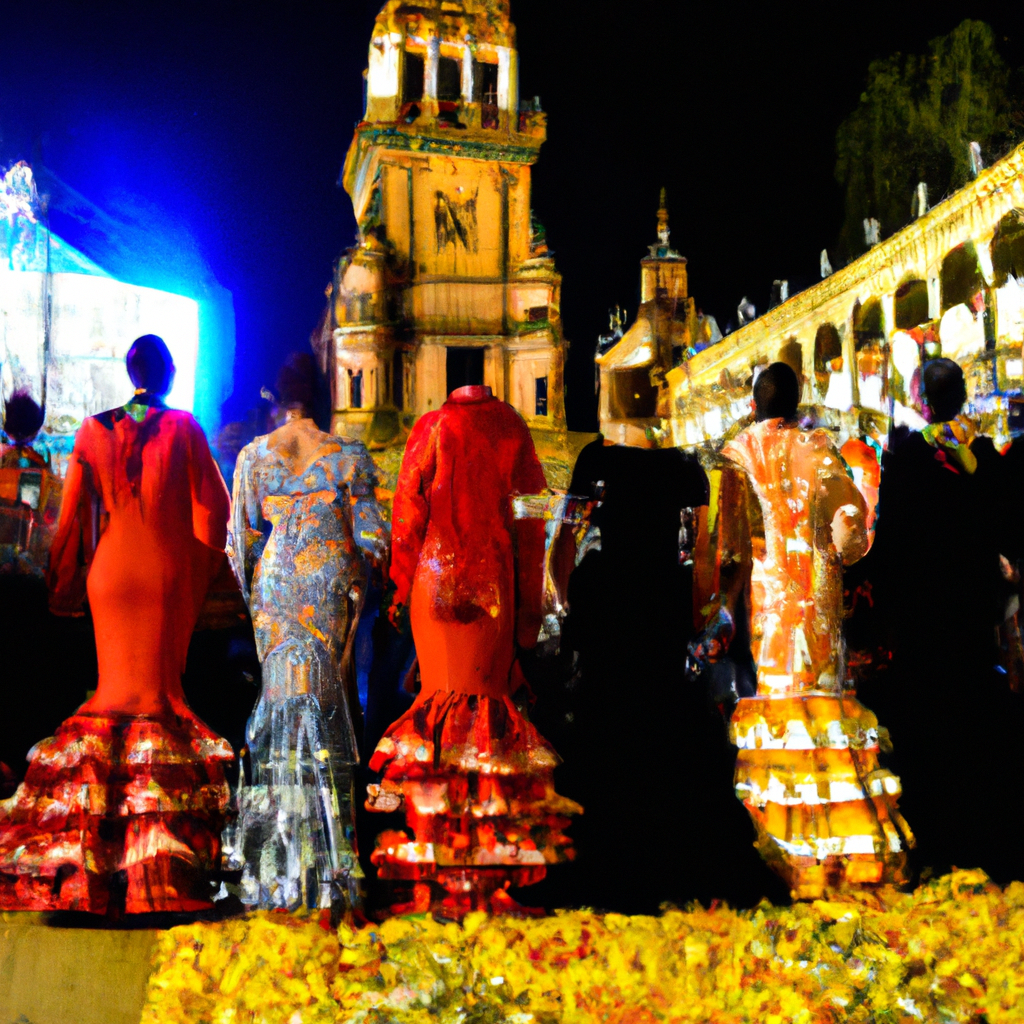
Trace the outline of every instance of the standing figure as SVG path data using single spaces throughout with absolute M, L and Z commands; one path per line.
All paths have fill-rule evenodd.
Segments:
M 3 428 L 11 444 L 6 445 L 0 444 L 0 468 L 5 469 L 43 467 L 48 467 L 48 460 L 32 447 L 32 443 L 42 426 L 45 418 L 43 409 L 31 396 L 27 390 L 17 390 L 6 400 Z
M 229 862 L 243 870 L 242 901 L 259 907 L 324 907 L 357 901 L 361 872 L 356 858 L 353 807 L 353 770 L 358 761 L 348 656 L 368 573 L 382 570 L 388 541 L 375 494 L 376 472 L 363 443 L 322 433 L 310 417 L 315 371 L 311 356 L 290 358 L 278 378 L 278 405 L 286 415 L 284 425 L 247 445 L 238 455 L 228 553 L 252 616 L 262 671 L 262 692 L 247 726 L 251 786 L 241 775 L 238 798 L 239 817 L 229 841 Z
M 49 551 L 55 532 L 61 503 L 62 481 L 51 469 L 49 461 L 32 444 L 44 422 L 44 411 L 26 390 L 17 390 L 5 403 L 4 428 L 9 444 L 0 444 L 0 563 L 6 571 L 36 575 L 41 584 Z
M 727 900 L 733 905 L 754 906 L 776 882 L 750 845 L 751 823 L 732 793 L 734 757 L 723 718 L 703 687 L 684 678 L 686 646 L 694 631 L 692 548 L 697 520 L 706 522 L 710 480 L 695 457 L 678 449 L 609 444 L 599 439 L 581 450 L 574 469 L 570 492 L 602 499 L 591 519 L 601 534 L 568 578 L 568 613 L 562 633 L 562 645 L 577 652 L 576 672 L 564 689 L 568 709 L 559 732 L 544 722 L 565 756 L 564 783 L 588 810 L 573 833 L 579 859 L 566 883 L 570 905 L 588 905 L 630 914 L 657 914 L 662 901 Z M 609 834 L 619 836 L 615 871 L 609 870 L 605 851 Z
M 369 786 L 368 809 L 390 811 L 403 805 L 413 836 L 389 830 L 381 834 L 372 857 L 383 878 L 416 882 L 413 906 L 422 911 L 437 903 L 433 882 L 449 893 L 441 902 L 448 913 L 460 914 L 472 906 L 509 907 L 505 889 L 542 880 L 548 864 L 572 857 L 569 839 L 561 833 L 580 806 L 555 794 L 552 772 L 559 759 L 513 701 L 516 647 L 535 646 L 541 622 L 544 544 L 543 520 L 513 520 L 512 495 L 540 493 L 547 486 L 528 429 L 517 413 L 482 385 L 455 389 L 441 409 L 421 417 L 408 438 L 394 501 L 391 577 L 396 587 L 392 615 L 408 606 L 422 686 L 413 706 L 387 730 L 371 760 L 370 769 L 383 772 L 382 784 Z
M 757 694 L 739 699 L 731 720 L 730 734 L 739 751 L 734 783 L 754 822 L 762 856 L 786 880 L 795 898 L 815 898 L 828 888 L 902 881 L 909 832 L 896 809 L 900 781 L 878 765 L 879 729 L 877 720 L 847 688 L 842 633 L 842 566 L 861 558 L 866 549 L 865 504 L 835 446 L 823 430 L 805 432 L 795 422 L 799 391 L 796 375 L 786 364 L 774 363 L 763 371 L 754 386 L 755 422 L 724 446 L 722 454 L 732 465 L 734 479 L 722 483 L 735 497 L 732 508 L 722 508 L 735 533 L 730 546 L 750 572 L 751 646 L 757 669 Z M 763 536 L 751 545 L 751 523 L 763 522 Z
M 0 908 L 106 912 L 116 890 L 124 889 L 125 912 L 188 911 L 209 907 L 208 873 L 217 866 L 229 795 L 223 768 L 234 756 L 228 743 L 210 731 L 187 707 L 181 684 L 190 638 L 209 584 L 222 561 L 229 507 L 227 492 L 201 429 L 189 413 L 168 409 L 163 401 L 173 382 L 174 364 L 162 340 L 149 334 L 134 342 L 126 361 L 137 394 L 126 406 L 86 419 L 75 440 L 50 567 L 51 609 L 59 614 L 79 614 L 86 593 L 97 639 L 98 681 L 96 692 L 50 737 L 31 749 L 26 779 L 12 798 L 0 805 Z
M 886 455 L 881 476 L 875 549 L 878 604 L 892 650 L 892 666 L 877 683 L 877 703 L 891 729 L 894 743 L 893 763 L 906 787 L 905 805 L 919 842 L 914 857 L 920 867 L 942 872 L 953 866 L 984 869 L 1001 885 L 1021 876 L 1024 864 L 1019 838 L 1020 800 L 1017 787 L 1024 765 L 1020 737 L 1024 697 L 1010 691 L 1006 675 L 999 674 L 995 627 L 1003 620 L 1008 588 L 1000 573 L 1000 554 L 1016 559 L 1022 552 L 1019 505 L 1006 516 L 1005 498 L 1023 493 L 1007 471 L 1020 461 L 1019 444 L 1001 459 L 990 438 L 980 436 L 961 410 L 967 397 L 962 369 L 949 359 L 933 359 L 923 367 L 924 410 L 929 422 Z

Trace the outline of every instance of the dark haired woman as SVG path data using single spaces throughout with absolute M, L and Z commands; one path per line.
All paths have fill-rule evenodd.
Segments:
M 368 573 L 381 572 L 387 553 L 387 533 L 376 499 L 376 471 L 363 443 L 321 432 L 310 417 L 316 368 L 309 356 L 292 356 L 278 377 L 278 408 L 284 412 L 284 425 L 242 449 L 235 472 L 229 556 L 252 615 L 263 678 L 261 696 L 247 726 L 251 786 L 240 785 L 238 826 L 231 838 L 230 860 L 243 869 L 243 902 L 262 907 L 329 906 L 356 902 L 361 871 L 355 856 L 352 775 L 358 755 L 345 678 L 346 654 Z
M 48 467 L 48 460 L 30 446 L 43 425 L 44 413 L 40 405 L 24 390 L 16 390 L 5 403 L 4 430 L 10 442 L 9 446 L 0 444 L 0 468 L 13 468 Z
M 53 538 L 61 501 L 62 481 L 50 468 L 49 458 L 35 449 L 32 444 L 44 422 L 44 411 L 26 390 L 16 390 L 5 402 L 3 428 L 8 444 L 0 443 L 0 555 L 3 572 L 37 576 L 41 584 L 48 551 Z
M 59 614 L 80 614 L 86 592 L 95 630 L 99 674 L 96 692 L 54 735 L 33 747 L 26 779 L 14 797 L 0 806 L 0 908 L 105 912 L 113 889 L 125 887 L 125 911 L 187 911 L 209 906 L 208 873 L 217 863 L 228 793 L 222 766 L 234 756 L 229 745 L 200 722 L 186 705 L 181 683 L 190 637 L 210 581 L 223 555 L 229 506 L 227 492 L 201 429 L 189 413 L 168 409 L 163 401 L 173 382 L 174 364 L 162 339 L 151 335 L 137 339 L 127 356 L 128 373 L 137 390 L 128 405 L 86 419 L 78 433 L 67 476 L 60 522 L 50 557 L 51 609 Z

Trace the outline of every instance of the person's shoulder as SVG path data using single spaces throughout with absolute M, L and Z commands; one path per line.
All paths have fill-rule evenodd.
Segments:
M 704 470 L 699 453 L 693 449 L 677 447 L 671 445 L 657 450 L 672 453 L 665 459 L 688 473 L 696 469 Z
M 826 466 L 833 464 L 843 467 L 845 472 L 847 465 L 836 439 L 832 433 L 822 427 L 815 427 L 809 431 L 801 432 L 807 443 L 811 446 L 819 460 Z
M 190 411 L 164 407 L 152 410 L 151 415 L 159 416 L 162 426 L 175 428 L 191 434 L 201 434 L 204 438 L 206 433 Z
M 368 470 L 375 472 L 376 468 L 366 444 L 361 440 L 345 436 L 335 435 L 325 435 L 324 446 L 325 451 L 335 456 L 341 461 L 349 465 L 356 471 L 364 471 Z
M 718 453 L 721 458 L 731 462 L 744 461 L 755 444 L 758 437 L 764 433 L 763 423 L 769 421 L 763 421 L 750 424 L 724 443 Z
M 580 449 L 574 462 L 570 486 L 570 491 L 574 494 L 589 494 L 592 487 L 600 479 L 605 479 L 600 474 L 600 468 L 605 447 L 603 438 L 599 435 L 596 439 L 589 442 Z
M 987 474 L 999 473 L 1003 467 L 1003 458 L 999 453 L 992 438 L 986 435 L 979 435 L 970 445 L 970 451 L 975 457 L 978 467 Z
M 795 428 L 807 438 L 808 442 L 817 447 L 826 448 L 837 448 L 834 437 L 826 428 L 819 426 L 814 426 L 807 430 L 803 430 L 799 427 Z
M 243 465 L 244 463 L 253 459 L 266 451 L 267 443 L 270 435 L 259 435 L 242 447 L 239 451 L 236 461 L 238 465 Z
M 507 423 L 512 430 L 530 431 L 523 415 L 510 404 L 497 398 L 487 402 L 481 403 L 481 407 L 500 422 Z
M 429 411 L 419 416 L 414 424 L 410 433 L 410 440 L 413 435 L 428 433 L 442 418 L 445 412 L 444 407 L 438 409 Z
M 453 407 L 459 416 L 461 425 L 472 424 L 477 421 L 480 427 L 486 430 L 494 440 L 513 440 L 517 442 L 532 441 L 532 434 L 523 416 L 512 405 L 499 399 L 494 398 L 476 403 L 470 403 L 454 405 L 449 404 L 445 408 Z
M 338 435 L 328 435 L 325 439 L 324 444 L 336 446 L 339 451 L 346 456 L 353 459 L 370 459 L 369 450 L 364 442 L 356 438 Z
M 885 451 L 882 462 L 882 482 L 894 474 L 903 474 L 916 471 L 925 466 L 931 466 L 934 462 L 934 450 L 919 431 L 913 431 L 896 446 Z
M 112 431 L 116 423 L 125 417 L 126 413 L 123 407 L 116 407 L 85 418 L 77 434 L 81 436 L 99 428 L 108 431 Z

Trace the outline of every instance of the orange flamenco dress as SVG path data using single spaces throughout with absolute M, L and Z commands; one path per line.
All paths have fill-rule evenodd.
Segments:
M 570 841 L 562 831 L 581 807 L 555 793 L 552 772 L 559 758 L 512 700 L 515 644 L 533 646 L 539 632 L 543 586 L 544 522 L 513 519 L 512 495 L 541 492 L 547 486 L 526 424 L 510 406 L 492 397 L 489 388 L 472 386 L 455 390 L 441 409 L 420 418 L 410 435 L 395 493 L 391 576 L 396 586 L 395 605 L 408 605 L 422 687 L 412 707 L 389 728 L 370 761 L 370 769 L 383 773 L 381 785 L 370 786 L 369 810 L 393 810 L 403 806 L 411 833 L 384 831 L 371 858 L 382 878 L 439 884 L 448 894 L 445 907 L 504 906 L 504 888 L 540 882 L 549 864 L 572 858 Z M 419 885 L 416 900 L 426 910 L 430 886 Z
M 186 911 L 209 907 L 209 871 L 217 866 L 229 792 L 223 767 L 234 756 L 229 744 L 209 730 L 187 707 L 181 683 L 189 641 L 207 589 L 223 558 L 230 499 L 201 429 L 189 413 L 167 409 L 157 400 L 137 399 L 126 407 L 88 418 L 78 433 L 66 480 L 61 517 L 50 562 L 51 608 L 59 614 L 78 614 L 86 588 L 95 631 L 98 662 L 98 690 L 77 712 L 30 752 L 26 777 L 14 796 L 0 804 L 0 909 L 119 911 L 122 892 L 125 912 Z
M 789 885 L 794 898 L 818 898 L 827 890 L 882 884 L 898 884 L 905 880 L 906 850 L 914 838 L 897 808 L 900 780 L 878 764 L 878 753 L 886 732 L 848 686 L 842 630 L 843 565 L 862 557 L 867 547 L 864 499 L 847 473 L 846 464 L 824 430 L 806 432 L 777 418 L 753 424 L 724 446 L 722 454 L 746 480 L 747 507 L 729 510 L 732 524 L 763 520 L 763 538 L 746 557 L 751 558 L 752 653 L 757 663 L 757 695 L 740 699 L 730 721 L 730 735 L 738 750 L 734 785 L 754 821 L 760 852 Z M 841 551 L 835 547 L 832 524 L 841 510 L 850 525 Z

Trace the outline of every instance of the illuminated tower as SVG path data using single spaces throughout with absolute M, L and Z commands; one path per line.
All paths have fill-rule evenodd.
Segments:
M 560 278 L 531 214 L 531 171 L 547 132 L 538 101 L 519 104 L 515 34 L 506 0 L 428 0 L 416 5 L 389 0 L 376 20 L 369 52 L 365 119 L 357 126 L 341 180 L 351 197 L 358 226 L 358 243 L 338 261 L 331 290 L 323 360 L 333 376 L 334 430 L 381 446 L 400 441 L 414 418 L 440 406 L 454 387 L 483 383 L 516 408 L 535 431 L 564 431 L 563 374 L 565 344 L 560 323 Z
M 657 242 L 648 247 L 649 254 L 641 260 L 641 304 L 634 324 L 621 336 L 612 335 L 610 347 L 599 346 L 595 357 L 600 385 L 599 417 L 601 432 L 609 439 L 621 443 L 640 443 L 646 433 L 660 428 L 662 418 L 668 415 L 665 373 L 690 356 L 710 324 L 697 314 L 693 298 L 688 293 L 687 260 L 671 247 L 666 193 L 662 188 L 657 218 Z

